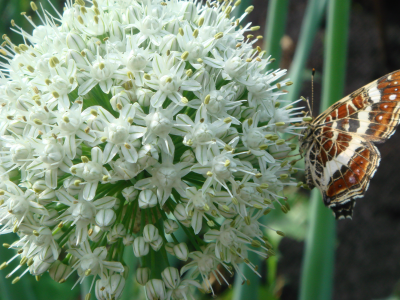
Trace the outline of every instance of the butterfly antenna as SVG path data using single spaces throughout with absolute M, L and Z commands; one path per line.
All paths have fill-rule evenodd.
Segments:
M 313 116 L 313 112 L 312 114 L 313 109 L 314 95 L 314 82 L 315 68 L 313 68 L 312 71 L 311 84 L 312 94 L 312 98 L 311 113 L 311 117 Z

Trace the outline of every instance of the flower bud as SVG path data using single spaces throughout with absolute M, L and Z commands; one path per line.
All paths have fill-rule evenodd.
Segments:
M 132 186 L 125 188 L 122 190 L 122 194 L 125 199 L 127 202 L 131 202 L 135 200 L 137 197 L 139 193 L 139 191 Z
M 149 252 L 149 244 L 146 242 L 145 241 L 143 237 L 139 237 L 135 239 L 133 243 L 133 250 L 136 257 L 141 257 L 147 255 Z
M 175 220 L 169 219 L 165 221 L 164 222 L 164 227 L 165 233 L 170 234 L 176 231 L 179 227 L 178 223 Z
M 139 207 L 143 209 L 146 208 L 153 207 L 157 205 L 157 197 L 153 191 L 151 190 L 143 190 L 145 191 L 141 191 L 139 195 Z
M 180 283 L 180 277 L 178 269 L 177 269 L 173 267 L 167 267 L 161 274 L 163 280 L 167 288 L 174 289 L 178 287 Z
M 71 50 L 68 51 L 66 55 L 66 61 L 68 61 L 73 60 L 76 64 L 83 65 L 87 65 L 87 63 L 83 56 L 82 56 L 80 52 L 71 49 Z
M 112 295 L 112 299 L 118 299 L 121 295 L 125 285 L 125 279 L 122 275 L 118 274 L 114 274 L 110 276 L 110 277 L 97 280 L 96 283 L 95 290 L 96 298 L 99 300 L 109 300 L 111 295 Z
M 150 91 L 151 90 L 141 88 L 136 91 L 137 99 L 138 103 L 143 107 L 148 107 L 150 104 L 150 100 L 151 98 L 154 94 L 154 92 Z
M 42 192 L 47 189 L 47 186 L 44 180 L 39 180 L 35 181 L 35 182 L 32 187 L 33 191 L 35 191 L 35 193 L 39 193 L 38 194 Z
M 126 246 L 131 245 L 133 243 L 134 239 L 135 239 L 133 235 L 129 234 L 123 237 L 123 244 Z
M 152 300 L 162 300 L 166 298 L 166 294 L 164 282 L 162 280 L 158 279 L 152 279 L 146 283 L 145 287 L 147 299 Z
M 166 242 L 165 247 L 166 251 L 170 254 L 174 256 L 175 255 L 174 252 L 173 247 L 174 249 L 175 244 L 171 242 L 167 243 Z
M 144 226 L 143 232 L 143 236 L 144 240 L 148 243 L 150 243 L 157 240 L 159 238 L 159 234 L 158 230 L 155 226 L 151 224 L 148 224 Z
M 64 281 L 65 281 L 65 278 L 71 273 L 72 269 L 69 265 L 66 265 L 61 262 L 62 261 L 56 260 L 51 266 L 49 270 L 49 274 L 52 279 L 57 282 Z
M 40 275 L 44 273 L 50 268 L 51 264 L 51 263 L 45 261 L 40 259 L 37 255 L 36 257 L 35 255 L 33 263 L 29 268 L 30 272 L 32 275 L 36 276 Z
M 150 268 L 137 268 L 136 273 L 136 280 L 139 284 L 144 286 L 149 280 L 151 272 Z
M 187 243 L 179 243 L 179 244 L 174 246 L 173 249 L 174 255 L 179 259 L 183 261 L 187 261 L 189 252 L 188 248 L 186 244 Z
M 76 51 L 79 52 L 83 51 L 86 47 L 86 44 L 81 35 L 74 33 L 70 33 L 72 32 L 68 33 L 66 40 L 66 43 L 68 48 Z
M 99 227 L 104 228 L 111 226 L 115 221 L 116 219 L 116 215 L 113 209 L 100 209 L 96 215 L 95 219 L 96 223 Z
M 104 232 L 103 231 L 100 227 L 96 225 L 91 229 L 93 230 L 89 236 L 89 239 L 94 242 L 98 242 L 103 236 Z
M 188 219 L 188 216 L 185 208 L 183 204 L 179 203 L 175 208 L 174 213 L 175 218 L 179 221 L 184 221 Z
M 163 240 L 161 236 L 158 236 L 157 240 L 154 241 L 150 243 L 150 245 L 154 251 L 158 251 L 161 247 L 163 244 Z
M 123 224 L 119 223 L 120 224 L 115 225 L 112 230 L 113 235 L 115 235 L 119 237 L 120 237 L 120 238 L 125 236 L 127 232 Z

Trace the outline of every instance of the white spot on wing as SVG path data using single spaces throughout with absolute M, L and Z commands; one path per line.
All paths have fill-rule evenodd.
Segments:
M 393 94 L 389 96 L 390 101 L 391 100 L 395 100 L 397 96 L 396 94 Z
M 377 88 L 376 84 L 368 90 L 368 94 L 371 99 L 374 103 L 378 103 L 381 99 L 381 94 L 380 92 Z
M 353 138 L 346 150 L 340 154 L 332 160 L 328 161 L 325 168 L 324 169 L 324 175 L 322 181 L 324 186 L 327 186 L 330 180 L 334 173 L 342 167 L 342 165 L 348 165 L 349 161 L 353 157 L 355 150 L 361 146 L 361 142 L 354 138 Z

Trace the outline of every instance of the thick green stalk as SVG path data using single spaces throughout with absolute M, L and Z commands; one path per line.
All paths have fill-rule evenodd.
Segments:
M 300 300 L 304 300 L 319 299 L 328 300 L 332 298 L 332 294 L 334 263 L 335 221 L 330 210 L 324 206 L 319 191 L 315 189 L 312 194 L 310 212 L 311 212 L 309 228 L 306 240 L 305 256 L 304 257 L 300 291 Z M 330 0 L 328 10 L 328 21 L 325 44 L 323 90 L 321 109 L 323 111 L 338 100 L 343 94 L 345 78 L 347 49 L 348 28 L 350 5 L 350 0 Z
M 264 36 L 265 41 L 264 45 L 264 49 L 267 55 L 271 55 L 276 61 L 268 65 L 268 69 L 275 69 L 279 68 L 279 64 L 281 57 L 281 53 L 282 51 L 280 42 L 285 30 L 288 11 L 288 0 L 270 0 L 268 4 L 267 18 Z
M 138 258 L 134 255 L 130 248 L 129 251 L 125 251 L 124 254 L 124 261 L 129 268 L 128 278 L 127 276 L 126 281 L 125 287 L 122 294 L 121 300 L 129 300 L 134 299 L 133 295 L 137 295 L 137 291 L 134 291 L 139 287 L 136 283 L 136 273 L 135 271 L 138 266 L 139 262 Z
M 315 36 L 320 25 L 321 21 L 326 9 L 327 0 L 309 0 L 306 9 L 302 24 L 299 38 L 293 60 L 289 69 L 289 78 L 294 84 L 286 88 L 289 92 L 288 97 L 291 102 L 298 99 L 301 88 L 305 78 L 304 74 L 305 68 Z M 310 78 L 310 74 L 307 74 L 308 78 Z

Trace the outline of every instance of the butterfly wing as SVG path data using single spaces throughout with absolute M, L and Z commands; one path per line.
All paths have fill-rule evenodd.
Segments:
M 309 183 L 318 187 L 322 193 L 325 204 L 332 208 L 336 218 L 351 217 L 353 208 L 355 204 L 354 199 L 363 196 L 367 189 L 370 181 L 379 165 L 380 159 L 380 153 L 372 143 L 382 143 L 393 134 L 399 122 L 400 106 L 400 71 L 395 71 L 365 86 L 334 104 L 312 122 L 311 127 L 313 131 L 313 141 L 306 154 L 306 175 Z

